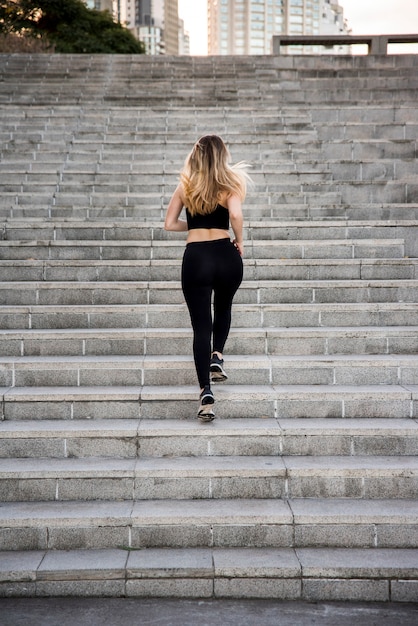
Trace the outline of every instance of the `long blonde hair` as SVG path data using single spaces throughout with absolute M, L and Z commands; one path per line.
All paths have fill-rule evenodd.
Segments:
M 184 192 L 187 207 L 191 215 L 211 213 L 216 207 L 222 194 L 226 192 L 230 194 L 236 193 L 242 201 L 246 198 L 247 183 L 250 179 L 246 171 L 247 164 L 243 162 L 230 166 L 230 153 L 222 139 L 216 135 L 206 135 L 199 139 L 186 159 L 180 177 Z

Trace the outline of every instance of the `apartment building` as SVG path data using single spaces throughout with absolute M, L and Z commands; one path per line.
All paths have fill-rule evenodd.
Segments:
M 147 54 L 154 55 L 166 54 L 171 55 L 178 55 L 183 36 L 179 31 L 180 23 L 178 13 L 178 0 L 118 0 L 116 12 L 120 21 L 126 25 L 145 46 Z
M 270 54 L 273 34 L 305 35 L 326 34 L 341 34 L 347 32 L 342 9 L 337 0 L 208 0 L 208 53 L 225 55 L 232 54 Z M 312 53 L 312 49 L 295 49 L 288 51 L 307 52 Z
M 113 0 L 85 0 L 85 4 L 86 4 L 88 8 L 93 9 L 100 11 L 105 11 L 105 10 L 112 14 L 114 8 L 113 3 L 114 5 Z

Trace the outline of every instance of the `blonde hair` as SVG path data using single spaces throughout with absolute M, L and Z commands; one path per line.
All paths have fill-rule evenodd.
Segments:
M 216 135 L 206 135 L 199 139 L 186 159 L 180 177 L 184 192 L 187 207 L 191 215 L 211 213 L 216 207 L 222 193 L 228 192 L 230 194 L 236 193 L 242 201 L 246 198 L 247 183 L 250 179 L 245 169 L 248 165 L 243 162 L 230 166 L 230 153 L 222 139 Z

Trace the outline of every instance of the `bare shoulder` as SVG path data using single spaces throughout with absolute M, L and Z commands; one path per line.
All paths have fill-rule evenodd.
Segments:
M 229 209 L 231 205 L 233 205 L 236 200 L 240 201 L 239 200 L 239 197 L 234 193 L 227 192 L 225 191 L 220 195 L 219 199 L 219 203 L 224 207 Z
M 184 205 L 185 197 L 185 195 L 182 183 L 180 182 L 177 187 L 175 191 L 175 195 L 176 195 L 180 198 Z
M 241 205 L 242 205 L 240 197 L 235 193 L 231 194 L 229 194 L 226 199 L 226 201 L 224 205 L 228 210 L 230 213 L 239 212 L 241 211 Z

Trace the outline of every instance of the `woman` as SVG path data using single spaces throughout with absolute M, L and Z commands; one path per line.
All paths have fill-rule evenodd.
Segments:
M 222 139 L 216 135 L 208 135 L 199 139 L 186 159 L 180 178 L 180 182 L 168 205 L 164 228 L 169 231 L 188 231 L 187 243 L 183 258 L 181 279 L 183 292 L 190 315 L 193 331 L 193 352 L 197 376 L 200 387 L 200 404 L 197 417 L 204 421 L 214 420 L 214 398 L 210 385 L 210 375 L 213 381 L 225 380 L 227 376 L 224 369 L 223 350 L 230 330 L 232 301 L 243 277 L 243 217 L 241 204 L 245 197 L 248 176 L 244 170 L 245 164 L 229 165 L 230 154 Z M 212 324 L 211 297 L 214 293 L 214 315 Z M 180 219 L 182 208 L 186 208 L 186 220 Z M 231 224 L 235 239 L 230 241 L 229 228 Z

